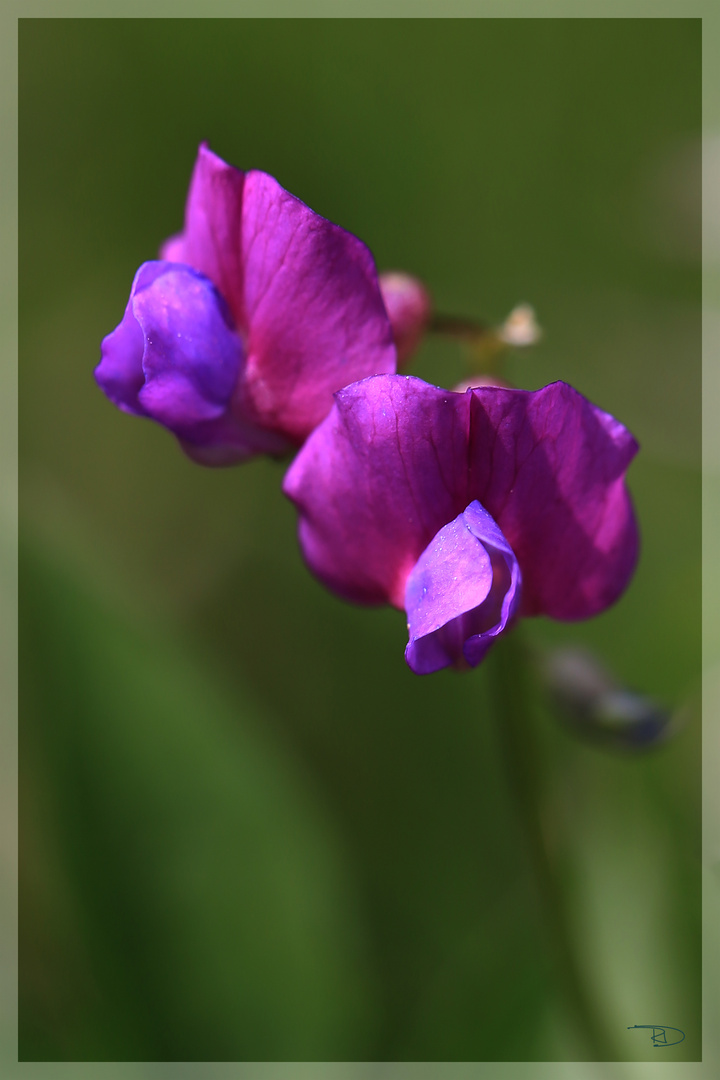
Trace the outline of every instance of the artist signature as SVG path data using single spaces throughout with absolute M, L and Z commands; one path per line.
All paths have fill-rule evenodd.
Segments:
M 628 1026 L 628 1030 L 636 1028 L 643 1028 L 652 1031 L 652 1041 L 654 1047 L 662 1047 L 674 1045 L 684 1040 L 685 1034 L 681 1029 L 667 1025 L 636 1025 Z M 667 1032 L 675 1032 L 680 1036 L 673 1038 L 667 1038 Z

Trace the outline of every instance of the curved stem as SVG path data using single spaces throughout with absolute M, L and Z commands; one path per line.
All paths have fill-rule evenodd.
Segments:
M 534 739 L 527 694 L 528 660 L 517 630 L 503 637 L 494 650 L 495 654 L 489 664 L 499 738 L 509 785 L 522 825 L 542 904 L 558 977 L 565 997 L 595 1062 L 621 1060 L 598 1017 L 598 1011 L 574 952 L 565 897 L 548 852 L 541 825 L 540 757 Z
M 509 348 L 499 334 L 498 329 L 480 321 L 462 317 L 450 316 L 437 313 L 432 317 L 429 327 L 430 332 L 454 339 L 463 346 L 466 357 L 466 363 L 470 374 L 498 374 L 497 370 Z
M 440 313 L 434 313 L 431 319 L 429 329 L 432 332 L 458 338 L 467 341 L 473 341 L 486 336 L 492 332 L 492 328 L 484 322 L 466 317 L 447 315 Z

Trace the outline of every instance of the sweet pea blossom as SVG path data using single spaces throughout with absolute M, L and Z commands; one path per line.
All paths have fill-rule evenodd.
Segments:
M 368 604 L 389 603 L 407 612 L 409 639 L 405 660 L 420 675 L 451 665 L 474 667 L 517 616 L 545 615 L 562 620 L 585 619 L 602 611 L 619 597 L 633 573 L 638 551 L 638 533 L 624 474 L 638 448 L 633 436 L 619 422 L 561 381 L 534 392 L 487 386 L 455 394 L 408 376 L 379 374 L 338 391 L 332 411 L 305 444 L 286 475 L 284 490 L 300 511 L 299 538 L 308 566 L 326 585 L 348 600 Z
M 107 396 L 124 411 L 156 420 L 171 430 L 191 457 L 205 465 L 232 464 L 259 452 L 278 453 L 300 444 L 329 411 L 335 390 L 370 374 L 395 372 L 396 352 L 371 252 L 358 238 L 315 213 L 269 175 L 257 170 L 243 172 L 225 163 L 203 144 L 199 150 L 187 200 L 184 231 L 164 244 L 160 260 L 143 264 L 136 274 L 125 314 L 119 326 L 104 339 L 96 379 Z

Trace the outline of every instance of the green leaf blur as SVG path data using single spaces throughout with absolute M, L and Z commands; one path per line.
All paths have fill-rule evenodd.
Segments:
M 33 545 L 25 546 L 22 563 L 25 704 L 22 749 L 23 774 L 24 880 L 30 895 L 23 912 L 24 994 L 33 1004 L 22 1014 L 27 1056 L 53 1059 L 230 1060 L 351 1055 L 359 1049 L 368 1018 L 367 977 L 358 924 L 340 867 L 337 838 L 307 784 L 244 695 L 228 697 L 156 628 L 139 628 L 93 594 L 93 590 Z M 56 864 L 46 858 L 44 831 L 50 831 Z

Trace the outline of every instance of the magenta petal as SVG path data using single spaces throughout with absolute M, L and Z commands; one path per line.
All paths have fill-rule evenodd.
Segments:
M 280 433 L 300 443 L 330 410 L 334 391 L 368 375 L 395 371 L 396 357 L 390 325 L 381 296 L 374 261 L 368 248 L 356 237 L 313 212 L 266 173 L 254 170 L 244 173 L 225 163 L 203 144 L 199 151 L 188 198 L 184 233 L 168 240 L 162 252 L 194 267 L 212 280 L 229 304 L 236 324 L 247 340 L 247 362 L 236 403 L 247 421 Z
M 245 173 L 226 163 L 209 149 L 205 143 L 199 149 L 190 184 L 186 206 L 184 232 L 167 240 L 161 250 L 163 258 L 186 263 L 209 278 L 228 302 L 237 326 L 245 329 L 241 232 Z
M 523 574 L 523 615 L 540 614 L 567 620 L 592 617 L 616 600 L 628 584 L 638 558 L 638 533 L 631 501 L 625 485 L 625 473 L 639 446 L 628 430 L 565 383 L 557 382 L 534 392 L 486 388 L 471 390 L 470 490 L 496 519 L 519 561 Z
M 407 580 L 405 603 L 408 619 L 409 641 L 405 655 L 410 668 L 418 674 L 430 673 L 450 665 L 467 664 L 474 667 L 480 662 L 495 639 L 507 627 L 519 604 L 521 575 L 515 556 L 495 522 L 478 501 L 473 501 L 466 510 L 438 532 L 420 557 Z
M 391 331 L 380 292 L 372 253 L 359 239 L 313 212 L 265 173 L 254 171 L 246 175 L 243 212 L 243 256 L 245 279 L 245 308 L 249 331 L 248 358 L 245 385 L 249 407 L 264 421 L 301 441 L 328 414 L 334 391 L 368 375 L 395 371 L 396 357 Z
M 360 602 L 387 602 L 403 607 L 407 577 L 436 533 L 477 499 L 502 530 L 523 572 L 523 614 L 544 614 L 563 619 L 589 618 L 614 601 L 628 584 L 638 555 L 637 526 L 623 477 L 638 447 L 630 432 L 567 385 L 559 382 L 535 392 L 486 387 L 455 395 L 409 377 L 379 375 L 348 387 L 336 395 L 336 407 L 306 443 L 287 474 L 284 489 L 300 510 L 299 537 L 307 562 L 319 578 L 341 595 Z
M 369 603 L 388 602 L 403 609 L 407 576 L 436 532 L 467 506 L 467 434 L 469 423 L 469 397 L 438 389 L 410 376 L 376 376 L 347 387 L 335 395 L 335 407 L 306 443 L 285 476 L 284 491 L 300 509 L 300 540 L 306 560 L 320 579 L 347 599 Z

